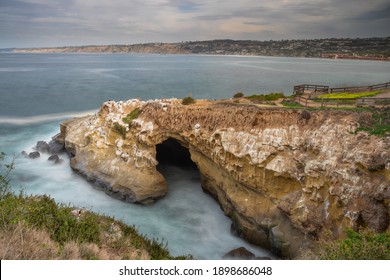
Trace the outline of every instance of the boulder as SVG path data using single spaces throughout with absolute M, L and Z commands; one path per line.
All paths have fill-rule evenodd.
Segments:
M 54 162 L 58 160 L 59 160 L 59 156 L 55 154 L 56 155 L 52 155 L 47 159 L 50 161 L 54 161 Z
M 57 159 L 56 159 L 54 163 L 57 164 L 61 164 L 64 160 L 60 158 L 59 158 Z
M 302 119 L 309 120 L 311 117 L 311 115 L 308 111 L 304 110 L 303 112 L 302 110 L 301 117 Z
M 26 151 L 22 151 L 21 153 L 24 157 L 28 157 L 29 156 L 27 152 Z
M 34 152 L 29 153 L 28 157 L 33 159 L 38 158 L 40 157 L 40 153 L 36 151 Z
M 64 144 L 57 141 L 57 140 L 54 139 L 50 141 L 48 145 L 49 147 L 49 152 L 52 154 L 58 154 L 62 152 L 64 152 Z
M 56 164 L 59 164 L 63 162 L 65 160 L 61 159 L 58 155 L 51 155 L 48 159 L 49 161 L 53 161 L 55 165 Z
M 47 142 L 45 141 L 38 141 L 35 148 L 38 152 L 48 153 L 50 149 L 50 148 Z
M 243 247 L 239 247 L 230 251 L 223 256 L 224 259 L 244 260 L 251 260 L 255 258 L 255 255 L 251 252 L 247 250 L 247 249 Z

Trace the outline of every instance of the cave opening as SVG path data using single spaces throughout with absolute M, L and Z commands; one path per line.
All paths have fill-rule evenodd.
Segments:
M 164 171 L 164 167 L 168 166 L 172 166 L 187 170 L 198 170 L 196 164 L 192 161 L 190 153 L 188 149 L 179 143 L 180 142 L 173 138 L 168 138 L 168 139 L 159 144 L 156 145 L 156 158 L 159 163 L 157 167 L 158 171 Z

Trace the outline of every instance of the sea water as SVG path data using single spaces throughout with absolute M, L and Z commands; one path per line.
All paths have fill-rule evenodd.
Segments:
M 224 215 L 217 202 L 201 190 L 198 171 L 169 166 L 163 167 L 169 186 L 168 195 L 153 205 L 145 206 L 131 204 L 112 198 L 94 187 L 81 177 L 73 172 L 69 166 L 69 159 L 64 155 L 60 156 L 66 161 L 56 166 L 47 160 L 48 154 L 33 160 L 20 155 L 21 151 L 31 152 L 37 141 L 42 140 L 49 141 L 52 136 L 58 133 L 60 122 L 68 118 L 93 113 L 105 100 L 125 100 L 138 97 L 144 100 L 175 97 L 182 98 L 191 93 L 194 98 L 220 99 L 231 98 L 237 91 L 248 95 L 256 93 L 283 92 L 290 95 L 294 85 L 305 83 L 329 85 L 333 87 L 367 85 L 389 81 L 390 63 L 386 62 L 317 59 L 227 56 L 110 54 L 28 54 L 0 53 L 0 150 L 8 155 L 6 161 L 10 161 L 15 156 L 15 169 L 12 174 L 12 184 L 16 191 L 21 187 L 28 194 L 46 194 L 61 202 L 70 204 L 114 217 L 136 226 L 140 232 L 151 238 L 157 238 L 165 242 L 173 255 L 191 254 L 198 259 L 221 259 L 227 251 L 243 246 L 258 256 L 269 256 L 269 252 L 248 243 L 236 236 L 230 230 L 231 221 Z

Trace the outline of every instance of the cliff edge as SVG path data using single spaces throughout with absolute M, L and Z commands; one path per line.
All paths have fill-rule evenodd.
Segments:
M 359 113 L 336 111 L 312 111 L 262 108 L 216 102 L 201 102 L 185 106 L 177 99 L 146 101 L 134 100 L 122 102 L 107 101 L 95 115 L 66 121 L 61 126 L 61 136 L 65 142 L 65 147 L 72 156 L 71 163 L 72 168 L 101 186 L 108 192 L 131 202 L 148 204 L 164 196 L 169 190 L 164 178 L 157 170 L 156 145 L 173 138 L 189 150 L 192 159 L 199 168 L 202 188 L 216 198 L 225 214 L 232 219 L 234 229 L 241 236 L 282 256 L 295 258 L 300 252 L 315 246 L 315 242 L 329 236 L 335 239 L 342 237 L 346 228 L 368 227 L 378 231 L 389 230 L 390 182 L 390 138 L 379 138 L 363 132 L 353 133 L 358 127 Z

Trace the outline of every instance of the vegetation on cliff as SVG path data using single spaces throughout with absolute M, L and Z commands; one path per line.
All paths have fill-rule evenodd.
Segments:
M 248 99 L 253 101 L 254 102 L 259 102 L 274 101 L 281 98 L 285 98 L 285 95 L 282 93 L 271 93 L 267 94 L 257 94 L 246 97 Z
M 125 139 L 126 137 L 126 132 L 127 134 L 126 127 L 122 125 L 120 125 L 120 124 L 116 122 L 116 124 L 115 122 L 112 128 L 113 131 L 118 134 L 121 135 L 122 139 Z
M 366 109 L 362 112 L 360 112 L 360 116 L 359 121 L 360 127 L 355 131 L 357 132 L 362 131 L 366 131 L 372 135 L 381 136 L 390 136 L 390 108 L 384 108 L 382 109 Z
M 341 240 L 326 242 L 321 243 L 319 253 L 317 257 L 324 260 L 390 260 L 390 232 L 376 233 L 371 230 L 365 230 L 358 232 L 351 229 L 346 230 L 347 237 L 345 239 Z
M 150 239 L 138 233 L 134 226 L 130 226 L 106 216 L 102 216 L 85 209 L 76 209 L 70 205 L 59 204 L 47 195 L 40 196 L 26 195 L 21 192 L 18 196 L 11 191 L 10 180 L 10 174 L 14 164 L 3 164 L 5 154 L 1 153 L 0 158 L 0 255 L 1 259 L 129 259 L 188 259 L 192 256 L 172 257 L 163 242 L 154 239 Z
M 134 119 L 138 118 L 142 112 L 142 110 L 138 108 L 136 108 L 128 114 L 127 115 L 126 117 L 122 119 L 124 123 L 128 124 L 130 128 L 131 123 Z

